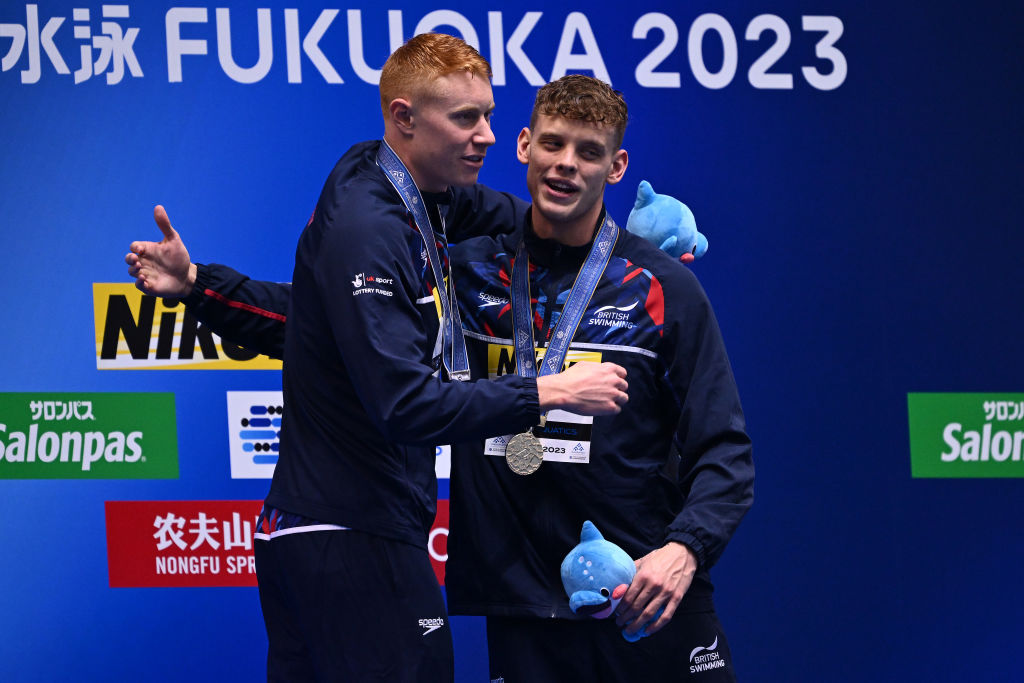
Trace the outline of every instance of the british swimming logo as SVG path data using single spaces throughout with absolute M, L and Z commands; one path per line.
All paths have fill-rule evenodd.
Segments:
M 697 647 L 692 650 L 689 659 L 691 663 L 689 669 L 691 674 L 715 669 L 724 668 L 726 665 L 719 652 L 717 652 L 718 644 L 717 635 L 712 644 L 706 647 Z

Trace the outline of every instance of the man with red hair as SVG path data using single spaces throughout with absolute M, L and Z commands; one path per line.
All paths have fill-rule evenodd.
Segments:
M 474 184 L 488 148 L 495 142 L 489 123 L 493 107 L 489 65 L 471 46 L 452 36 L 425 33 L 410 40 L 389 58 L 380 77 L 385 138 L 351 147 L 329 175 L 313 215 L 298 241 L 283 347 L 284 411 L 280 436 L 280 455 L 256 534 L 256 569 L 269 643 L 267 679 L 277 681 L 444 681 L 453 678 L 451 637 L 445 606 L 425 548 L 436 508 L 435 445 L 526 430 L 551 408 L 595 415 L 618 412 L 626 399 L 625 370 L 613 364 L 586 364 L 540 379 L 513 377 L 469 383 L 465 344 L 447 256 L 445 222 L 466 231 L 490 229 L 501 212 L 510 216 L 522 208 L 510 198 L 490 192 L 487 211 L 472 210 L 483 201 L 479 187 L 463 192 L 459 212 L 448 211 L 452 188 Z M 127 260 L 141 290 L 164 296 L 188 295 L 222 306 L 238 293 L 226 281 L 211 280 L 193 264 L 159 206 L 154 215 L 167 237 L 162 244 L 134 242 Z M 164 268 L 184 265 L 185 279 L 175 283 L 164 277 Z

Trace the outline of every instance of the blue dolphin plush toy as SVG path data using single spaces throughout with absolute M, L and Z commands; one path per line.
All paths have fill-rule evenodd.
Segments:
M 669 196 L 655 193 L 650 183 L 645 180 L 639 184 L 635 204 L 627 222 L 626 230 L 658 246 L 663 251 L 685 263 L 691 263 L 694 259 L 702 256 L 708 249 L 708 242 L 705 236 L 697 230 L 693 214 L 686 205 Z
M 621 599 L 636 573 L 635 563 L 627 553 L 615 544 L 605 540 L 594 524 L 588 520 L 582 526 L 579 544 L 570 551 L 561 564 L 561 579 L 573 612 L 601 619 L 610 616 Z M 647 635 L 646 626 L 635 634 L 630 635 L 623 631 L 623 636 L 627 641 L 634 642 Z

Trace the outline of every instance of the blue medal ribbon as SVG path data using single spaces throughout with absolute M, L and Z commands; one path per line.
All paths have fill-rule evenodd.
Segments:
M 423 240 L 436 285 L 442 291 L 439 295 L 442 310 L 441 331 L 441 361 L 449 377 L 454 380 L 467 381 L 470 375 L 466 344 L 457 302 L 455 298 L 455 284 L 449 270 L 449 278 L 445 278 L 439 254 L 435 242 L 434 231 L 421 195 L 408 169 L 386 141 L 382 139 L 376 160 L 412 215 Z M 442 217 L 442 232 L 444 227 Z
M 538 375 L 543 376 L 560 372 L 573 337 L 601 278 L 608 264 L 617 240 L 619 228 L 605 211 L 602 223 L 586 259 L 577 276 L 552 335 Z M 529 281 L 529 257 L 523 240 L 518 247 L 511 277 L 511 298 L 514 339 L 517 373 L 524 377 L 538 377 L 535 358 L 534 330 Z

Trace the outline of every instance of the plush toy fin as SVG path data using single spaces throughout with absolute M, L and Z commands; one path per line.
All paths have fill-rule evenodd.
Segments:
M 654 202 L 656 195 L 651 184 L 647 180 L 642 180 L 638 186 L 637 195 L 634 206 L 634 209 L 640 209 Z
M 622 633 L 623 638 L 630 642 L 636 642 L 643 638 L 648 636 L 647 628 L 662 615 L 664 609 L 662 608 L 656 613 L 654 617 L 643 626 L 640 630 L 633 634 L 628 634 L 624 629 Z
M 581 590 L 573 593 L 570 597 L 570 607 L 573 612 L 589 616 L 607 607 L 610 602 L 609 598 L 597 592 L 586 590 Z
M 587 519 L 583 524 L 581 529 L 580 540 L 580 544 L 590 541 L 604 540 L 604 537 L 592 522 Z

